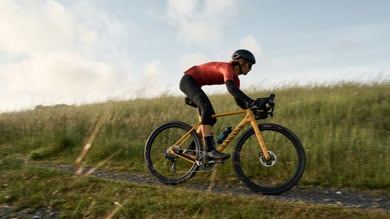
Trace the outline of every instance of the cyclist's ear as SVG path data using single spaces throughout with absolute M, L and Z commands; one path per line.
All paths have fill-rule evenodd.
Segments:
M 246 61 L 244 59 L 240 58 L 239 60 L 238 58 L 238 61 L 240 65 L 244 65 Z

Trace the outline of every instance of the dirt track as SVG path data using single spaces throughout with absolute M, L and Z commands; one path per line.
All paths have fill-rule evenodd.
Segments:
M 344 188 L 328 188 L 316 186 L 312 187 L 295 187 L 287 192 L 277 196 L 262 196 L 267 199 L 271 199 L 277 201 L 304 202 L 308 203 L 331 204 L 351 208 L 369 208 L 382 209 L 386 211 L 390 211 L 390 192 L 375 192 L 377 193 L 360 191 Z M 150 175 L 145 173 L 141 173 L 113 172 L 100 170 L 93 173 L 94 176 L 115 180 L 119 180 L 133 183 L 159 186 L 163 186 L 157 179 Z M 210 186 L 208 183 L 204 184 L 196 184 L 189 182 L 178 186 L 199 191 L 228 194 L 252 196 L 259 196 L 259 194 L 251 191 L 243 185 L 225 186 L 216 185 Z M 45 164 L 45 166 L 58 168 L 70 172 L 74 172 L 74 169 L 70 166 L 66 165 L 54 166 L 50 164 Z
M 353 190 L 345 188 L 327 188 L 316 186 L 314 187 L 295 187 L 287 192 L 277 196 L 262 196 L 266 199 L 285 202 L 304 202 L 310 204 L 319 204 L 336 205 L 348 208 L 373 209 L 380 209 L 390 213 L 390 191 L 374 192 L 368 192 Z M 105 170 L 99 170 L 92 173 L 93 176 L 99 177 L 112 180 L 116 180 L 145 185 L 158 186 L 164 186 L 155 178 L 148 174 L 142 173 L 113 172 Z M 252 192 L 246 187 L 240 184 L 228 186 L 214 185 L 209 185 L 208 183 L 200 184 L 195 184 L 190 181 L 189 182 L 178 186 L 182 188 L 206 192 L 229 194 L 244 196 L 259 196 L 260 194 Z M 27 212 L 23 211 L 15 213 L 17 216 L 23 218 L 57 218 L 60 214 L 60 210 L 54 209 L 31 209 Z M 72 173 L 75 173 L 74 167 L 67 165 L 59 165 L 48 163 L 34 163 L 33 165 L 49 168 L 53 168 Z M 9 218 L 9 214 L 11 206 L 0 206 L 0 217 L 5 218 Z M 22 160 L 20 163 L 24 163 Z M 86 172 L 89 170 L 83 170 Z

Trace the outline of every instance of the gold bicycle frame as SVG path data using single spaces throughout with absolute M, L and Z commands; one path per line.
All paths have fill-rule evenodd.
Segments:
M 249 123 L 250 123 L 254 131 L 260 147 L 265 159 L 269 161 L 270 157 L 267 148 L 265 144 L 254 115 L 253 111 L 250 109 L 243 110 L 232 112 L 221 113 L 213 115 L 213 119 L 214 118 L 229 116 L 242 114 L 246 114 L 245 116 L 239 123 L 232 131 L 222 143 L 217 146 L 216 151 L 222 152 L 232 141 L 243 128 Z M 175 151 L 173 147 L 178 146 L 181 148 L 186 140 L 190 137 L 192 132 L 197 130 L 201 124 L 200 118 L 198 124 L 196 124 L 178 140 L 169 148 L 169 152 L 187 161 L 192 163 L 196 163 L 196 160 L 191 157 L 177 153 Z

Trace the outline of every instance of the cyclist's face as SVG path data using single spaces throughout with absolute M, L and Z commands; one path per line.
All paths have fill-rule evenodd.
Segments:
M 241 68 L 242 70 L 242 74 L 246 75 L 247 73 L 248 75 L 249 70 L 250 72 L 253 64 L 250 62 L 244 61 Z

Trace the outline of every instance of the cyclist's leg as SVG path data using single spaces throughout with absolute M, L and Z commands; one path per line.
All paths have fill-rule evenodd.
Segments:
M 216 119 L 211 116 L 216 113 L 215 112 L 211 103 L 211 102 L 208 97 L 205 93 L 192 77 L 188 75 L 184 75 L 181 80 L 180 83 L 180 88 L 187 96 L 191 101 L 197 105 L 199 109 L 199 113 L 201 117 L 202 126 L 200 128 L 201 133 L 204 137 L 211 136 L 211 126 L 215 124 L 216 123 Z
M 187 75 L 184 75 L 181 80 L 180 83 L 180 87 L 181 91 L 187 95 L 187 97 L 199 107 L 199 112 L 201 116 L 202 124 L 203 125 L 208 125 L 212 126 L 216 123 L 216 119 L 211 116 L 216 113 L 215 112 L 211 103 L 211 102 L 206 94 L 191 76 Z M 203 133 L 201 134 L 206 134 L 211 135 L 208 133 Z
M 200 113 L 201 117 L 201 122 L 202 124 L 200 128 L 204 139 L 206 144 L 206 149 L 209 153 L 208 154 L 211 158 L 218 159 L 226 159 L 231 156 L 228 154 L 221 153 L 215 150 L 215 144 L 213 136 L 211 134 L 211 127 L 217 122 L 216 118 L 211 117 L 215 112 L 211 103 L 208 97 L 205 93 L 192 77 L 188 75 L 184 75 L 180 83 L 180 89 L 186 94 L 188 98 L 196 104 L 199 108 Z
M 224 160 L 229 158 L 230 154 L 223 153 L 216 150 L 216 144 L 213 136 L 211 130 L 212 126 L 217 122 L 217 119 L 212 117 L 215 113 L 215 112 L 209 99 L 202 89 L 198 94 L 199 96 L 196 97 L 194 102 L 199 106 L 200 113 L 201 117 L 201 124 L 200 128 L 206 147 L 207 154 L 209 158 L 216 159 L 220 159 Z
M 194 105 L 198 107 L 200 117 L 202 114 L 198 104 L 196 104 L 202 101 L 197 100 L 200 99 L 197 97 L 199 93 L 203 93 L 203 92 L 196 82 L 192 77 L 188 75 L 184 75 L 181 80 L 180 83 L 180 90 L 186 95 L 188 99 L 192 101 Z M 186 148 L 188 149 L 184 152 L 190 154 L 195 154 L 195 142 L 193 142 Z M 202 127 L 199 127 L 197 130 L 198 135 L 201 137 L 203 136 L 202 131 Z M 197 103 L 195 101 L 196 98 L 197 102 Z

